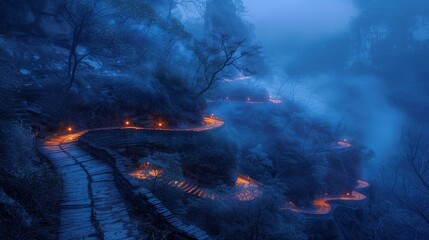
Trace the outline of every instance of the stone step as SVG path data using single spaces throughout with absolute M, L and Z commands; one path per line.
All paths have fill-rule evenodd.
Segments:
M 108 166 L 106 165 L 94 165 L 86 167 L 86 169 L 89 173 L 94 175 L 99 174 L 113 174 L 113 170 Z
M 113 182 L 115 179 L 115 178 L 112 174 L 108 174 L 106 173 L 104 174 L 99 174 L 91 176 L 92 181 L 95 182 L 109 181 Z
M 121 195 L 116 186 L 115 179 L 113 171 L 109 165 L 92 157 L 85 151 L 80 149 L 75 139 L 69 139 L 63 143 L 54 139 L 49 139 L 43 147 L 39 150 L 49 158 L 58 169 L 62 176 L 64 184 L 63 197 L 61 205 L 61 216 L 60 239 L 97 239 L 97 235 L 95 229 L 94 224 L 91 220 L 92 211 L 94 211 L 94 216 L 97 221 L 105 239 L 135 239 L 138 234 L 137 227 L 133 226 L 127 208 Z M 92 196 L 91 200 L 88 186 L 90 186 Z
M 89 161 L 93 161 L 94 160 L 92 156 L 88 155 L 89 156 L 75 157 L 76 159 L 79 163 L 84 163 Z

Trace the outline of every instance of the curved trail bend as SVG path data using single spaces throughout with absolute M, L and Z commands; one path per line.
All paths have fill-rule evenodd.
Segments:
M 356 191 L 352 191 L 351 193 L 347 193 L 342 195 L 333 196 L 325 195 L 324 197 L 318 198 L 313 201 L 313 207 L 309 209 L 296 207 L 292 202 L 286 203 L 286 206 L 281 209 L 289 210 L 294 212 L 315 215 L 324 215 L 329 214 L 332 210 L 333 205 L 328 202 L 335 201 L 358 201 L 367 199 L 365 195 Z M 369 186 L 369 183 L 363 180 L 357 180 L 357 185 L 354 190 L 356 190 L 365 188 Z
M 113 171 L 108 164 L 91 156 L 90 154 L 79 147 L 77 141 L 82 135 L 89 131 L 100 130 L 126 129 L 122 127 L 116 128 L 102 128 L 82 131 L 71 133 L 64 135 L 55 135 L 44 140 L 39 148 L 39 152 L 50 161 L 62 176 L 63 182 L 63 193 L 60 214 L 60 218 L 59 239 L 92 239 L 96 240 L 111 239 L 142 239 L 142 235 L 138 230 L 137 224 L 132 220 L 124 200 L 115 184 Z M 212 117 L 204 117 L 204 125 L 187 128 L 150 128 L 128 127 L 127 128 L 146 130 L 173 131 L 205 131 L 223 126 L 224 122 L 218 118 Z
M 101 130 L 128 129 L 166 131 L 206 131 L 220 127 L 224 124 L 223 120 L 213 117 L 205 117 L 202 125 L 193 127 L 181 128 L 149 127 L 145 128 L 132 126 L 124 127 L 91 129 L 64 135 L 55 135 L 45 140 L 39 148 L 40 153 L 50 160 L 62 176 L 64 183 L 60 217 L 59 239 L 142 239 L 137 225 L 132 219 L 125 203 L 114 181 L 113 171 L 109 165 L 93 157 L 78 146 L 77 139 L 88 131 Z M 328 214 L 332 209 L 332 205 L 328 202 L 338 200 L 363 200 L 367 196 L 354 191 L 348 196 L 328 196 L 314 200 L 312 209 L 299 209 L 292 204 L 282 208 L 296 212 L 311 214 Z M 184 191 L 197 196 L 205 194 L 199 188 L 189 185 L 175 183 L 176 187 L 182 187 Z M 243 201 L 254 199 L 245 187 L 245 190 L 236 197 Z M 359 180 L 356 189 L 364 188 L 368 186 L 367 182 Z M 239 180 L 244 178 L 239 178 L 238 185 L 249 186 L 248 181 L 240 182 Z

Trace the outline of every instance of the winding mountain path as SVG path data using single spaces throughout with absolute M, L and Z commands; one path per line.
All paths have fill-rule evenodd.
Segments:
M 63 136 L 54 136 L 45 141 L 40 148 L 40 152 L 51 161 L 61 175 L 64 183 L 60 217 L 59 239 L 142 239 L 129 215 L 128 210 L 122 197 L 115 184 L 112 170 L 109 165 L 92 157 L 92 156 L 78 147 L 77 143 L 77 139 L 87 131 L 70 134 Z
M 142 234 L 138 231 L 138 227 L 131 218 L 125 202 L 116 185 L 112 168 L 106 163 L 93 157 L 88 153 L 80 148 L 77 142 L 80 136 L 81 136 L 90 130 L 61 135 L 55 135 L 50 137 L 43 141 L 39 148 L 39 152 L 51 162 L 62 176 L 63 182 L 63 193 L 61 206 L 60 219 L 59 239 L 92 239 L 96 240 L 113 239 L 144 239 Z M 224 122 L 218 118 L 212 117 L 205 117 L 203 125 L 186 128 L 151 128 L 127 127 L 135 129 L 168 131 L 204 131 L 216 128 L 222 126 Z M 100 130 L 121 129 L 123 128 L 105 128 L 93 130 Z
M 62 135 L 54 135 L 44 141 L 39 148 L 40 153 L 50 160 L 62 177 L 64 183 L 60 217 L 59 239 L 92 239 L 96 240 L 113 239 L 144 239 L 143 234 L 138 231 L 138 226 L 131 217 L 124 200 L 116 184 L 112 168 L 106 163 L 95 158 L 79 147 L 77 141 L 88 130 Z M 364 195 L 353 191 L 351 196 L 327 197 L 315 200 L 313 209 L 300 209 L 293 206 L 283 208 L 297 212 L 313 214 L 328 214 L 331 210 L 331 206 L 327 201 L 340 200 L 360 200 L 365 199 Z M 130 129 L 166 131 L 205 131 L 220 127 L 224 124 L 222 120 L 213 116 L 204 118 L 204 125 L 181 128 L 168 128 L 162 127 L 144 128 L 131 126 L 115 128 L 92 129 L 96 130 Z M 191 193 L 195 191 L 196 187 L 186 186 L 184 190 Z M 361 180 L 356 188 L 363 188 L 369 185 Z M 245 187 L 250 183 L 243 182 Z M 241 199 L 242 201 L 250 199 Z
M 281 209 L 289 210 L 294 212 L 315 215 L 324 215 L 328 214 L 332 211 L 333 205 L 328 202 L 335 201 L 358 201 L 367 199 L 365 195 L 356 191 L 352 191 L 351 193 L 347 193 L 343 195 L 335 195 L 331 196 L 327 194 L 323 197 L 315 199 L 313 202 L 313 208 L 300 208 L 296 206 L 293 202 L 289 202 Z M 369 186 L 369 183 L 363 180 L 357 180 L 357 185 L 355 188 L 356 190 L 366 188 Z

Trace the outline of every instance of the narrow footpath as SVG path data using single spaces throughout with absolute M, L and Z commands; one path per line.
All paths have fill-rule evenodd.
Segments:
M 131 219 L 125 202 L 116 186 L 112 169 L 109 165 L 92 157 L 93 156 L 78 147 L 77 140 L 84 132 L 80 132 L 63 136 L 54 136 L 43 142 L 39 149 L 42 154 L 51 161 L 61 175 L 64 183 L 60 217 L 59 239 L 92 239 L 96 240 L 111 239 L 142 239 L 141 235 Z

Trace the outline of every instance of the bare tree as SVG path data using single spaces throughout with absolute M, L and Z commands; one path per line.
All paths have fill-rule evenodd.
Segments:
M 396 180 L 392 189 L 399 201 L 416 214 L 425 222 L 426 228 L 429 227 L 429 165 L 427 153 L 428 149 L 427 143 L 425 144 L 423 140 L 423 128 L 416 132 L 411 129 L 402 131 L 401 140 L 402 151 L 399 156 L 399 159 L 402 164 L 396 174 Z
M 219 36 L 214 36 L 210 44 L 203 42 L 196 43 L 195 54 L 199 62 L 199 71 L 202 75 L 203 82 L 200 90 L 198 90 L 196 97 L 200 97 L 210 89 L 218 82 L 223 79 L 230 76 L 232 70 L 237 70 L 249 73 L 251 72 L 239 63 L 244 58 L 249 57 L 255 54 L 259 51 L 260 47 L 255 45 L 248 46 L 246 40 L 235 40 L 229 36 L 223 35 Z
M 183 176 L 182 171 L 180 164 L 180 157 L 176 154 L 171 154 L 156 152 L 149 157 L 145 157 L 139 161 L 143 163 L 140 166 L 139 174 L 142 179 L 146 179 L 150 185 L 151 190 L 153 193 L 157 192 L 160 184 L 170 185 L 171 182 L 179 182 L 183 180 Z
M 95 25 L 100 18 L 102 13 L 105 9 L 100 7 L 100 0 L 88 0 L 84 1 L 76 0 L 65 0 L 65 12 L 64 16 L 66 21 L 70 27 L 72 35 L 67 65 L 67 74 L 66 78 L 68 85 L 68 90 L 74 85 L 75 81 L 77 67 L 81 63 L 83 59 L 89 55 L 89 52 L 78 52 L 78 47 L 81 42 L 90 32 L 90 28 Z

